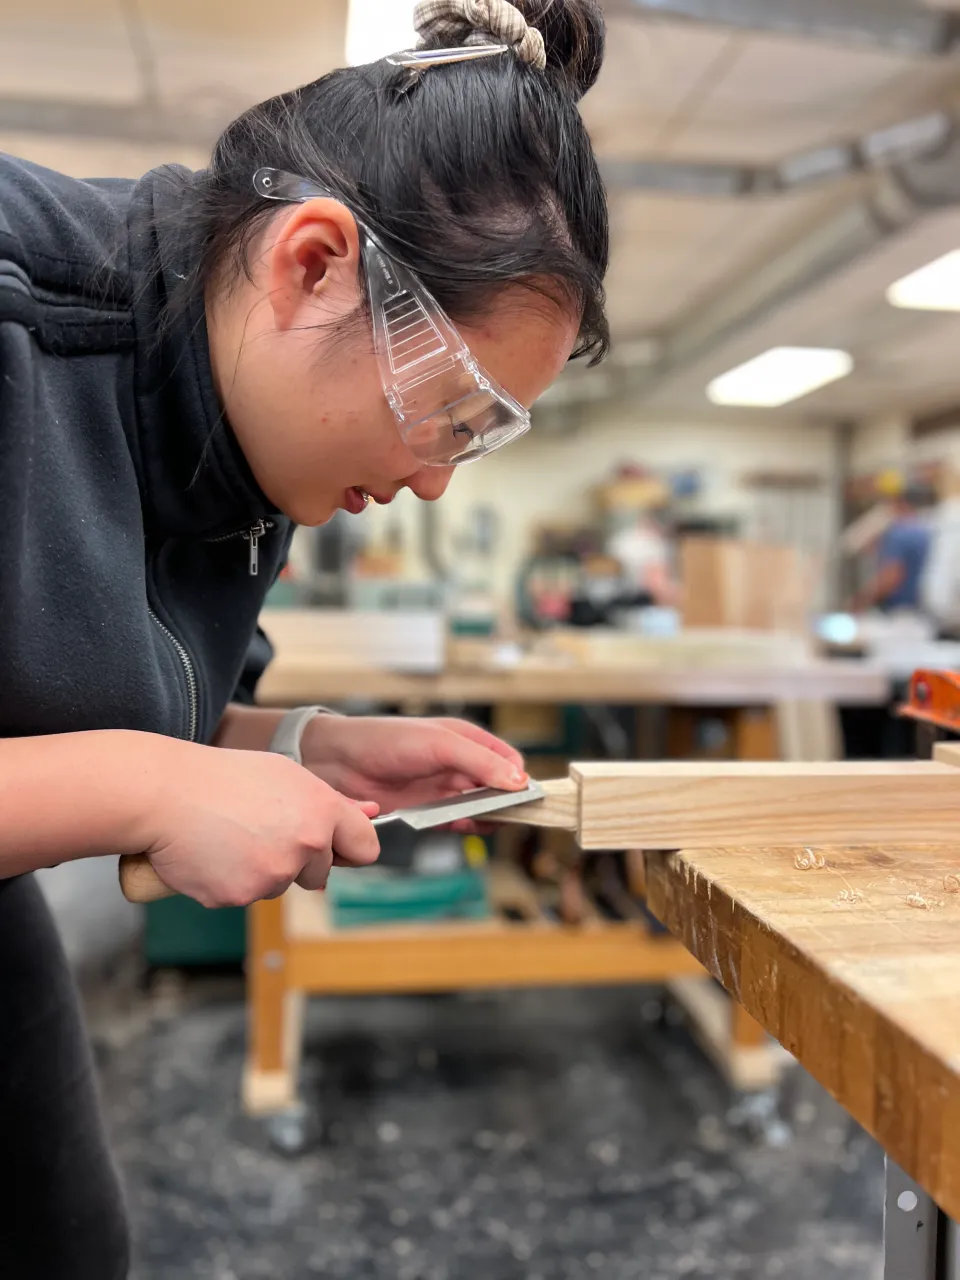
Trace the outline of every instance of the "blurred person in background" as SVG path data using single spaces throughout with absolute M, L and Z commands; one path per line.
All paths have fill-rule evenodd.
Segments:
M 931 524 L 923 509 L 930 505 L 931 494 L 921 485 L 906 484 L 893 497 L 891 518 L 876 545 L 874 571 L 869 581 L 855 596 L 853 608 L 857 611 L 878 610 L 884 612 L 899 610 L 919 611 L 923 608 L 922 585 L 931 545 Z
M 626 587 L 631 594 L 625 602 L 635 607 L 654 606 L 674 608 L 680 605 L 682 591 L 674 570 L 674 550 L 664 523 L 655 512 L 641 512 L 607 541 L 607 552 L 618 561 L 623 571 Z
M 938 478 L 937 489 L 939 500 L 931 515 L 931 542 L 921 586 L 921 598 L 924 611 L 936 624 L 939 637 L 945 639 L 960 639 L 960 474 L 948 467 Z
M 321 889 L 333 862 L 364 866 L 379 854 L 372 814 L 483 786 L 523 787 L 523 760 L 510 746 L 464 721 L 336 717 L 309 707 L 298 721 L 303 766 L 269 751 L 282 714 L 248 705 L 270 652 L 256 625 L 266 593 L 285 560 L 294 524 L 316 525 L 407 489 L 429 502 L 442 496 L 457 465 L 508 443 L 530 427 L 529 408 L 575 353 L 600 358 L 609 343 L 601 290 L 609 248 L 604 188 L 576 103 L 600 73 L 605 33 L 598 0 L 427 0 L 415 9 L 422 49 L 450 51 L 433 65 L 420 57 L 347 68 L 252 108 L 223 132 L 207 170 L 156 169 L 138 181 L 78 181 L 10 157 L 0 157 L 0 488 L 5 516 L 0 644 L 0 1078 L 0 1276 L 14 1280 L 121 1280 L 128 1272 L 127 1228 L 120 1189 L 103 1134 L 88 1045 L 64 954 L 31 870 L 82 857 L 146 853 L 164 883 L 210 907 L 279 896 L 291 883 Z

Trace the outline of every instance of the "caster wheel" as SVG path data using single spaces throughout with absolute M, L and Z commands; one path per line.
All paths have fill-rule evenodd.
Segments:
M 726 1120 L 732 1129 L 738 1130 L 757 1143 L 773 1148 L 782 1148 L 788 1145 L 792 1138 L 792 1131 L 780 1116 L 778 1095 L 773 1089 L 744 1095 L 730 1108 Z
M 287 1110 L 268 1117 L 264 1120 L 264 1131 L 272 1148 L 282 1155 L 291 1156 L 299 1155 L 307 1148 L 310 1137 L 309 1119 L 306 1107 L 301 1103 Z

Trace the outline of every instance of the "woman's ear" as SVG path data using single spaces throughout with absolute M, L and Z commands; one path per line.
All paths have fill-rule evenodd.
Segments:
M 267 292 L 277 329 L 286 330 L 303 325 L 302 309 L 322 307 L 332 316 L 354 310 L 357 302 L 360 251 L 359 232 L 355 218 L 343 204 L 330 198 L 316 198 L 295 206 L 286 217 L 277 220 L 274 237 L 266 251 Z

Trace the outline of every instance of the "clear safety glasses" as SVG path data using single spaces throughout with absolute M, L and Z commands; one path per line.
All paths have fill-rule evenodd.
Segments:
M 402 438 L 421 463 L 434 466 L 450 466 L 473 461 L 518 438 L 531 428 L 530 413 L 480 367 L 450 319 L 415 274 L 383 249 L 371 231 L 358 219 L 373 323 L 374 343 L 386 398 L 397 420 Z M 264 198 L 293 203 L 320 197 L 341 199 L 335 192 L 312 181 L 276 169 L 262 168 L 254 175 L 254 188 Z

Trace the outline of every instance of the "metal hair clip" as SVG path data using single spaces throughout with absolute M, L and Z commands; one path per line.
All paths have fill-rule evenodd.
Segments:
M 385 61 L 390 65 L 402 67 L 415 72 L 420 72 L 433 66 L 449 64 L 500 55 L 508 51 L 509 45 L 489 44 L 487 45 L 463 46 L 454 48 L 427 50 L 405 50 L 386 56 Z

